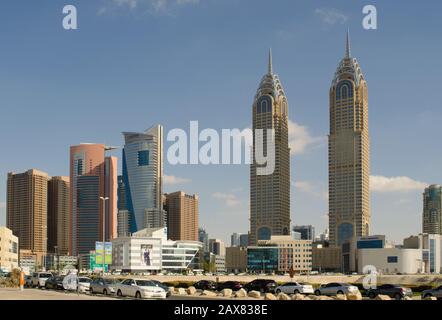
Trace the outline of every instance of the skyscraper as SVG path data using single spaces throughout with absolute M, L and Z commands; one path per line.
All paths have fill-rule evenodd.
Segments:
M 330 243 L 336 246 L 350 240 L 369 235 L 370 216 L 369 172 L 370 168 L 369 151 L 368 110 L 368 93 L 366 81 L 357 60 L 351 56 L 349 35 L 347 32 L 346 52 L 337 69 L 330 90 L 330 123 L 329 146 L 329 221 Z
M 257 137 L 255 129 L 264 129 L 264 150 L 266 150 L 266 129 L 273 129 L 275 136 L 275 168 L 273 174 L 263 175 L 257 175 L 257 169 L 259 167 L 254 158 L 251 166 L 250 191 L 250 224 L 249 245 L 256 245 L 258 240 L 269 240 L 272 235 L 290 235 L 290 150 L 288 144 L 288 103 L 281 83 L 277 75 L 273 73 L 271 52 L 269 52 L 268 71 L 263 77 L 256 93 L 253 105 L 253 154 L 255 154 Z
M 47 173 L 33 169 L 21 173 L 8 173 L 7 186 L 7 228 L 11 229 L 14 235 L 19 238 L 19 249 L 29 251 L 41 258 L 47 251 L 47 206 L 48 184 L 49 177 Z
M 142 133 L 130 132 L 124 132 L 125 145 L 123 151 L 123 157 L 122 180 L 120 186 L 124 187 L 124 191 L 120 191 L 120 194 L 124 193 L 125 198 L 123 201 L 125 207 L 119 209 L 128 211 L 130 231 L 132 233 L 145 228 L 161 228 L 166 226 L 166 214 L 163 209 L 162 194 L 163 185 L 162 181 L 163 177 L 163 127 L 158 125 L 149 129 Z
M 95 241 L 102 241 L 104 231 L 105 233 L 105 240 L 109 241 L 116 237 L 117 207 L 117 157 L 106 157 L 105 152 L 114 149 L 103 144 L 81 144 L 76 146 L 71 146 L 70 151 L 70 186 L 71 190 L 70 203 L 71 210 L 70 233 L 70 253 L 74 255 L 82 254 L 86 254 L 95 249 Z M 99 197 L 108 198 L 105 205 L 105 230 L 103 230 L 103 202 Z
M 70 219 L 69 214 L 69 202 L 70 186 L 69 177 L 56 176 L 50 179 L 48 183 L 48 252 L 55 253 L 61 255 L 67 255 L 69 251 L 69 223 Z
M 198 241 L 198 195 L 188 195 L 181 191 L 170 193 L 171 194 L 166 194 L 166 200 L 167 222 L 168 238 L 175 241 L 178 240 L 187 240 Z
M 239 234 L 235 232 L 231 236 L 231 245 L 229 246 L 233 247 L 236 247 L 240 245 L 240 234 Z
M 199 228 L 198 231 L 198 241 L 203 243 L 203 252 L 209 252 L 209 236 L 207 232 L 203 228 Z
M 432 185 L 425 189 L 423 196 L 423 233 L 434 234 L 442 234 L 442 186 L 438 185 Z

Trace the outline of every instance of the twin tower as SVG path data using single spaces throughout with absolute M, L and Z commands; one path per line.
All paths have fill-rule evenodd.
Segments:
M 367 85 L 357 60 L 351 56 L 349 34 L 347 33 L 345 56 L 341 60 L 335 73 L 329 93 L 330 109 L 329 158 L 329 232 L 331 245 L 338 245 L 369 234 L 370 216 L 369 181 L 369 167 L 368 98 Z M 262 79 L 254 99 L 253 108 L 253 129 L 273 129 L 275 134 L 275 171 L 269 175 L 257 175 L 256 169 L 259 165 L 253 161 L 250 171 L 250 224 L 249 245 L 256 245 L 259 240 L 267 240 L 274 235 L 290 235 L 290 153 L 288 137 L 288 102 L 281 83 L 277 75 L 273 73 L 272 58 L 270 51 L 267 72 Z

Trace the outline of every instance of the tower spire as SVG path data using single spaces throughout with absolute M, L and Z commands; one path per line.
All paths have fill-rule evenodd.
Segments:
M 272 62 L 272 52 L 270 47 L 269 51 L 268 62 L 268 74 L 272 74 L 273 73 Z
M 350 33 L 348 28 L 347 32 L 346 41 L 346 49 L 345 58 L 350 58 L 351 56 L 350 38 Z

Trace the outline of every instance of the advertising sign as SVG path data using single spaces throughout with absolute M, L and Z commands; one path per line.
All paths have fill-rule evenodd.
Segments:
M 96 248 L 95 252 L 96 252 L 95 258 L 95 262 L 97 265 L 102 267 L 103 261 L 103 243 L 101 242 L 96 242 Z M 104 251 L 105 249 L 105 265 L 111 265 L 112 263 L 112 243 L 110 242 L 105 242 Z

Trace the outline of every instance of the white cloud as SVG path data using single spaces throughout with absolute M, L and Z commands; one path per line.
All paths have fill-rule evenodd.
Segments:
M 305 193 L 310 194 L 317 197 L 322 199 L 323 200 L 327 200 L 328 198 L 328 192 L 323 190 L 324 189 L 320 186 L 308 181 L 298 181 L 294 182 L 292 181 L 291 185 L 301 192 Z
M 240 206 L 241 202 L 237 197 L 236 195 L 229 193 L 216 192 L 212 194 L 212 197 L 219 200 L 225 201 L 226 205 L 230 207 Z
M 334 8 L 318 8 L 316 9 L 315 10 L 315 14 L 319 16 L 323 23 L 329 25 L 342 24 L 346 23 L 349 19 L 349 17 L 341 11 L 338 10 Z
M 97 14 L 102 15 L 107 13 L 114 12 L 117 10 L 122 9 L 133 11 L 138 9 L 143 10 L 147 9 L 147 10 L 155 12 L 167 12 L 169 8 L 173 6 L 177 6 L 194 5 L 198 4 L 201 0 L 103 0 L 104 4 L 99 8 Z
M 310 133 L 307 127 L 299 124 L 290 120 L 289 121 L 289 143 L 290 151 L 291 155 L 295 155 L 302 154 L 306 151 L 307 148 L 317 146 L 325 142 L 325 137 L 313 137 Z
M 389 192 L 400 192 L 419 191 L 423 191 L 428 185 L 427 183 L 414 180 L 411 178 L 404 176 L 392 177 L 378 176 L 374 175 L 370 177 L 370 190 L 374 192 L 384 193 Z
M 178 177 L 171 175 L 164 175 L 163 177 L 163 181 L 165 185 L 174 185 L 190 183 L 191 181 L 190 179 Z

